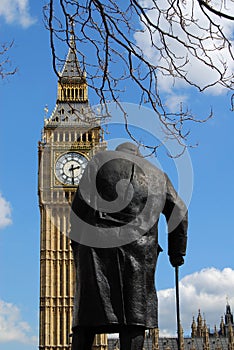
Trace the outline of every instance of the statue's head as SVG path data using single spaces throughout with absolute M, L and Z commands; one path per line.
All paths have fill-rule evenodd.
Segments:
M 117 146 L 115 150 L 118 151 L 129 153 L 137 156 L 142 156 L 142 155 L 139 150 L 138 146 L 136 144 L 129 142 L 125 142 Z

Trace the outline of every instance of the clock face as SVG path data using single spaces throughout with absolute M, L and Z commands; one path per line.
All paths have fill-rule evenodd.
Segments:
M 75 152 L 69 152 L 62 155 L 57 159 L 55 167 L 55 172 L 57 179 L 61 182 L 66 185 L 77 185 L 79 182 L 86 166 L 88 162 L 87 158 L 82 155 L 82 154 Z

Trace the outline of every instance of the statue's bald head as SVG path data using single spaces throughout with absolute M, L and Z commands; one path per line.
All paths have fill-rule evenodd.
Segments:
M 119 151 L 128 153 L 138 156 L 142 156 L 140 152 L 138 147 L 134 143 L 128 142 L 126 142 L 121 144 L 116 147 L 116 151 Z

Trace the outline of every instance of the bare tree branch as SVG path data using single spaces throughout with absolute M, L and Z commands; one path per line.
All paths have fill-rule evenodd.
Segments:
M 59 5 L 50 0 L 48 5 L 44 9 L 45 23 L 50 32 L 50 42 L 53 60 L 53 69 L 59 78 L 59 68 L 64 62 L 58 48 L 63 43 L 70 46 L 69 40 L 72 33 L 74 37 L 76 53 L 86 70 L 88 86 L 96 93 L 102 105 L 112 100 L 120 105 L 129 84 L 133 84 L 139 96 L 139 103 L 149 105 L 155 111 L 155 115 L 160 121 L 165 132 L 166 138 L 174 138 L 183 146 L 189 135 L 187 124 L 193 122 L 203 122 L 211 117 L 212 111 L 206 119 L 197 119 L 186 107 L 172 113 L 166 104 L 162 92 L 161 83 L 163 79 L 171 79 L 175 82 L 180 81 L 201 91 L 218 86 L 233 91 L 233 73 L 226 61 L 234 59 L 232 42 L 224 31 L 222 23 L 214 20 L 209 14 L 217 15 L 222 18 L 232 20 L 232 16 L 226 14 L 222 10 L 224 6 L 220 10 L 215 10 L 207 0 L 192 0 L 187 2 L 183 0 L 129 0 L 124 3 L 120 4 L 114 0 L 59 0 Z M 200 68 L 211 73 L 213 79 L 201 83 L 190 74 L 191 66 L 195 62 Z M 123 111 L 127 129 L 129 133 L 125 111 Z M 146 40 L 148 44 L 146 49 Z
M 233 21 L 234 20 L 234 16 L 229 15 L 226 13 L 219 10 L 217 10 L 211 6 L 209 4 L 207 1 L 199 0 L 198 1 L 201 7 L 204 7 L 209 11 L 220 17 L 222 17 L 229 20 Z
M 11 61 L 9 57 L 7 56 L 8 52 L 12 47 L 14 43 L 14 41 L 10 42 L 12 43 L 4 43 L 0 45 L 0 77 L 3 79 L 7 77 L 8 76 L 16 74 L 17 68 L 11 68 Z

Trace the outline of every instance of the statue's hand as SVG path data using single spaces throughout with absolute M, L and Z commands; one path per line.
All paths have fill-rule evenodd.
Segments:
M 184 259 L 182 255 L 177 255 L 173 256 L 170 256 L 170 262 L 173 267 L 180 266 L 184 264 Z

